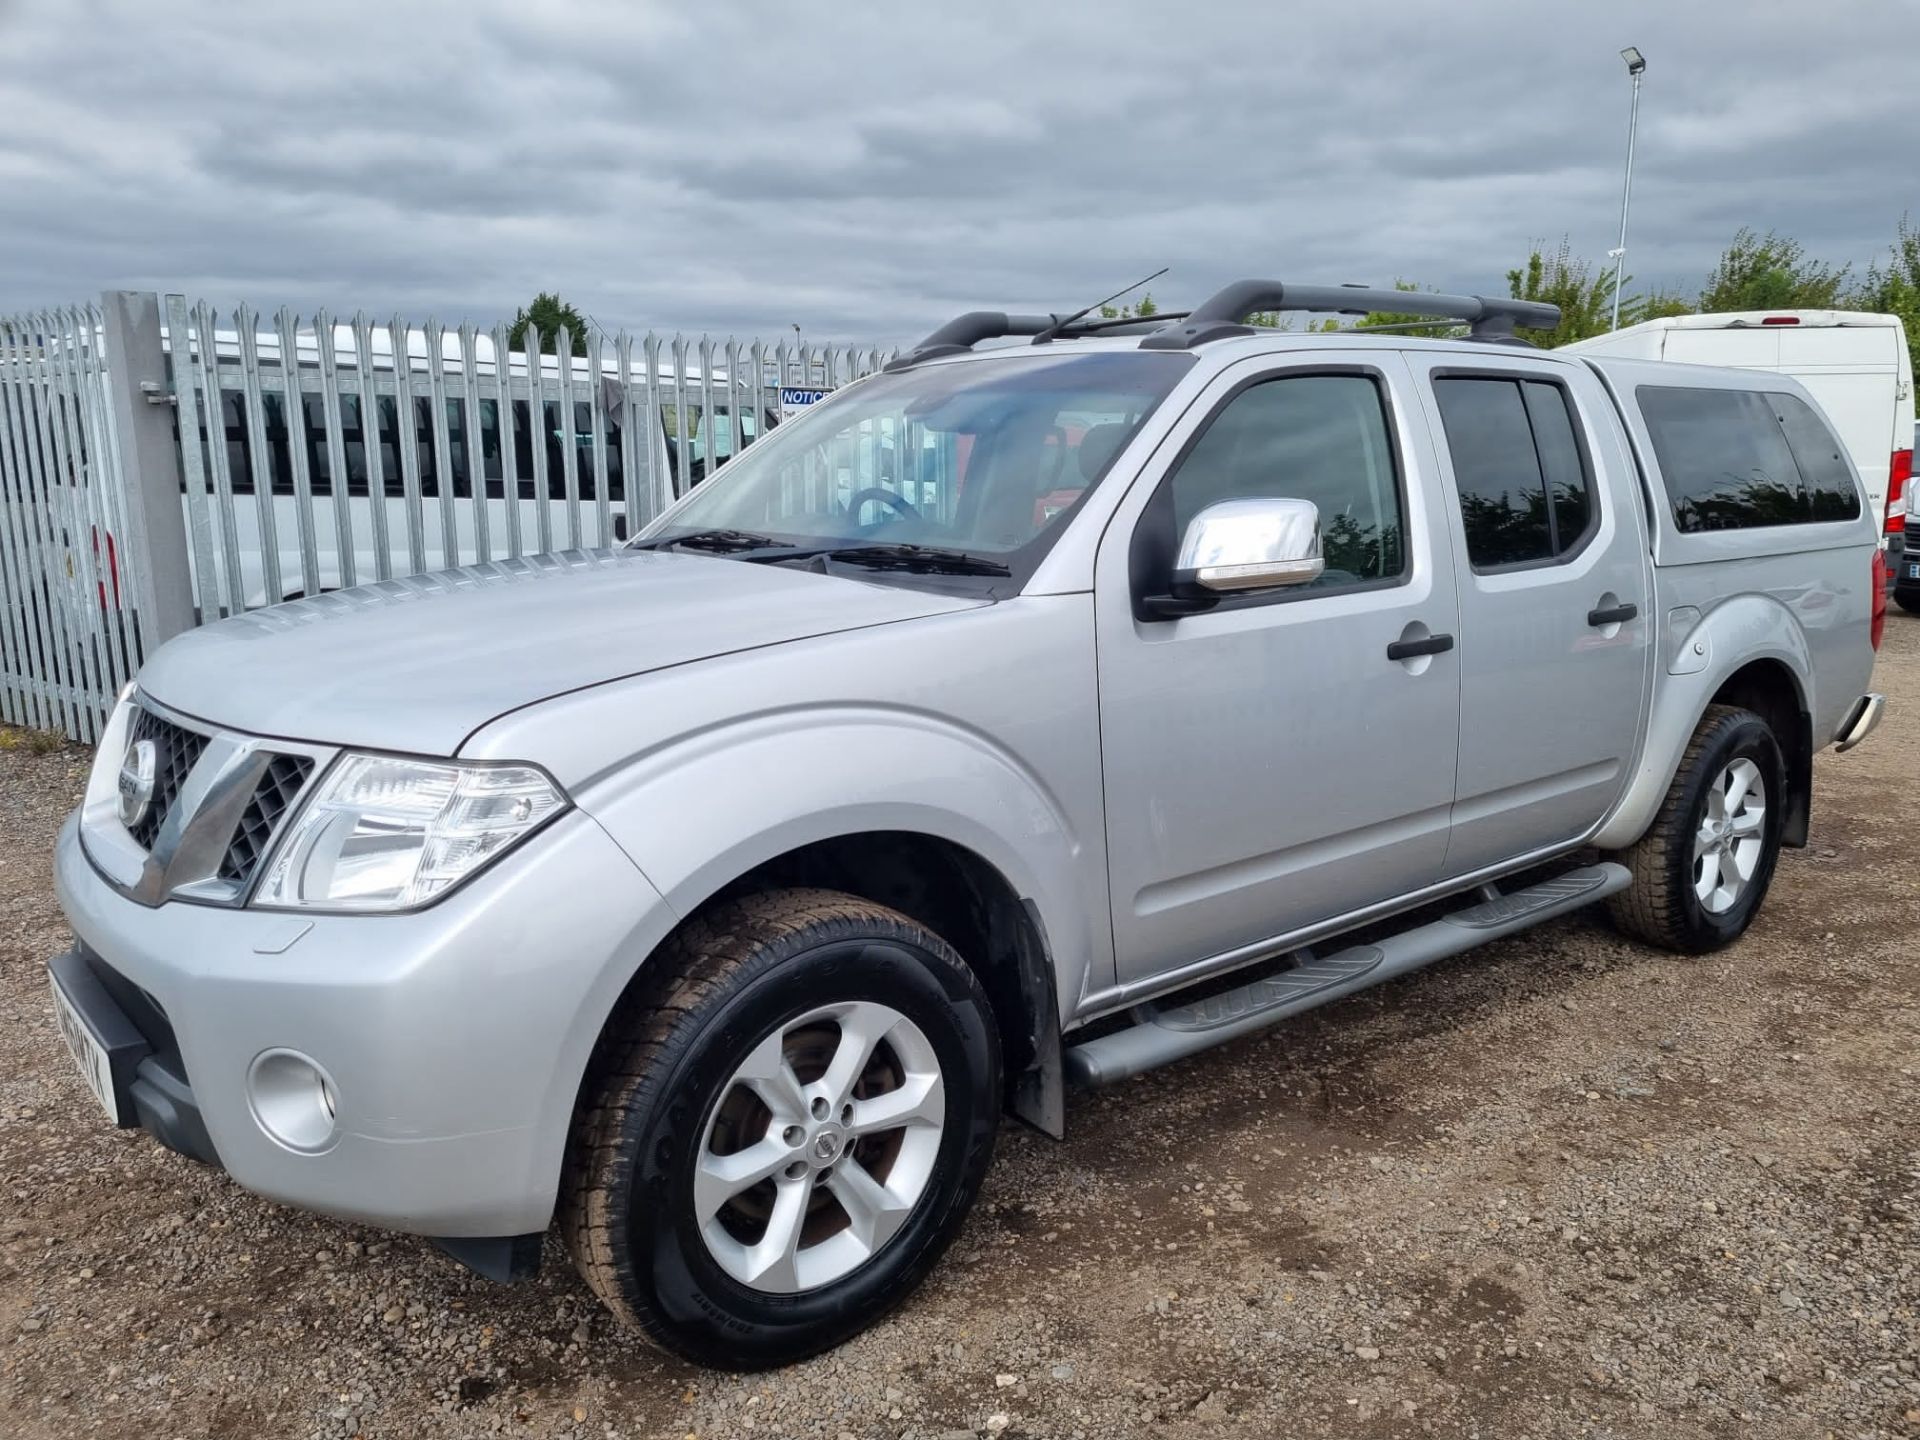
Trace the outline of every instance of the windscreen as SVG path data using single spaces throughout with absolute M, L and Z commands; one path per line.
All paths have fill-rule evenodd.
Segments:
M 749 532 L 797 545 L 883 543 L 960 550 L 1007 560 L 1045 541 L 1102 475 L 1137 428 L 1192 364 L 1189 356 L 1131 351 L 1057 350 L 910 369 L 865 380 L 770 432 L 715 474 L 649 540 L 718 529 Z

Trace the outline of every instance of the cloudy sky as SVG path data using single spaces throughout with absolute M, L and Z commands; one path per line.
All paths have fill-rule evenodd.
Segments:
M 557 289 L 604 325 L 901 341 L 962 308 L 1071 309 L 1165 264 L 1154 294 L 1168 306 L 1241 276 L 1493 289 L 1539 238 L 1602 262 L 1616 235 L 1629 89 L 1618 49 L 1631 42 L 1647 53 L 1629 268 L 1642 282 L 1693 291 L 1737 227 L 1776 228 L 1859 270 L 1886 250 L 1904 210 L 1920 218 L 1920 7 L 1912 0 L 1607 0 L 1184 0 L 761 3 L 359 0 L 307 4 L 0 0 L 0 312 L 128 287 L 183 291 L 193 298 L 491 322 L 542 288 Z

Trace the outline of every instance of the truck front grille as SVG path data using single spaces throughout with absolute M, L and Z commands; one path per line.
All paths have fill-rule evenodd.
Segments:
M 201 722 L 139 694 L 114 714 L 111 742 L 98 752 L 81 815 L 81 832 L 95 866 L 120 893 L 146 906 L 157 906 L 174 899 L 213 906 L 242 906 L 270 851 L 308 789 L 338 753 L 333 747 L 252 735 Z M 137 745 L 144 760 L 151 745 L 153 786 L 143 813 L 133 825 L 124 822 L 119 784 L 126 755 Z
M 151 740 L 155 749 L 155 783 L 152 797 L 141 819 L 128 830 L 143 849 L 151 850 L 162 826 L 175 805 L 184 782 L 206 748 L 210 737 L 175 724 L 143 709 L 134 718 L 129 741 Z
M 315 762 L 307 756 L 283 753 L 275 755 L 262 773 L 225 853 L 219 872 L 220 878 L 242 886 L 250 882 L 283 818 L 312 773 Z

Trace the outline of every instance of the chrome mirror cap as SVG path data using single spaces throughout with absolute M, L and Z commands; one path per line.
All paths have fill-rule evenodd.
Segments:
M 1221 501 L 1203 508 L 1188 524 L 1176 561 L 1176 572 L 1208 590 L 1231 592 L 1310 583 L 1324 573 L 1317 505 L 1301 499 L 1260 497 Z

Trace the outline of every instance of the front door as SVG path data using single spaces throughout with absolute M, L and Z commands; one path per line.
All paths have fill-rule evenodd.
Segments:
M 1227 371 L 1171 436 L 1109 525 L 1095 568 L 1099 687 L 1111 891 L 1118 976 L 1122 986 L 1236 951 L 1435 882 L 1443 865 L 1453 791 L 1460 695 L 1457 650 L 1390 659 L 1395 642 L 1456 633 L 1455 584 L 1445 529 L 1434 521 L 1436 482 L 1411 372 L 1395 354 L 1372 364 L 1321 367 L 1254 359 Z M 1205 505 L 1238 497 L 1297 497 L 1318 506 L 1327 571 L 1315 583 L 1223 599 L 1213 610 L 1169 620 L 1143 613 L 1137 596 L 1164 591 L 1180 533 Z M 1404 435 L 1394 417 L 1412 414 L 1416 425 Z
M 1600 483 L 1600 476 L 1633 474 L 1616 425 L 1589 423 L 1589 416 L 1610 417 L 1611 402 L 1586 367 L 1544 358 L 1447 354 L 1409 359 L 1421 376 L 1450 493 L 1445 509 L 1459 557 L 1461 721 L 1458 782 L 1446 874 L 1462 875 L 1539 850 L 1570 844 L 1586 835 L 1622 793 L 1642 725 L 1650 659 L 1650 580 L 1645 521 L 1637 499 Z

